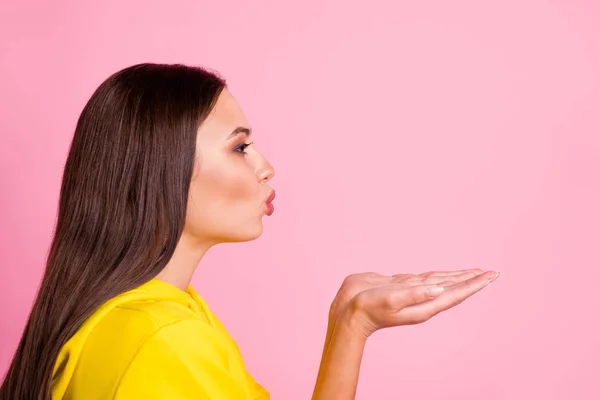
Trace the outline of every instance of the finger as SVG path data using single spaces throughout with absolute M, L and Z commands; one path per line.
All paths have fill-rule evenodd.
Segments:
M 461 270 L 439 271 L 434 271 L 426 272 L 419 275 L 424 277 L 441 276 L 450 276 L 461 275 L 467 273 L 472 273 L 475 275 L 473 276 L 478 275 L 482 273 L 484 273 L 484 271 L 480 269 L 463 269 L 465 270 Z
M 444 288 L 437 285 L 418 285 L 407 288 L 402 285 L 398 285 L 391 288 L 394 291 L 391 300 L 392 306 L 397 310 L 421 304 L 429 301 L 441 295 L 445 290 Z
M 401 274 L 396 274 L 392 275 L 392 278 L 405 278 L 413 276 L 416 276 L 413 274 L 407 273 L 403 273 Z
M 479 275 L 466 281 L 455 284 L 449 287 L 445 287 L 443 292 L 434 299 L 428 302 L 416 303 L 412 306 L 407 307 L 399 311 L 398 317 L 411 323 L 419 323 L 427 320 L 441 312 L 454 307 L 481 290 L 499 275 L 495 272 L 488 272 Z
M 450 281 L 456 283 L 462 282 L 480 275 L 483 271 L 479 272 L 479 270 L 471 270 L 459 274 L 447 275 L 436 275 L 428 276 L 423 279 L 423 284 L 439 284 L 442 282 Z
M 393 275 L 392 282 L 396 282 L 405 284 L 408 286 L 413 286 L 425 284 L 435 285 L 445 281 L 452 281 L 455 283 L 461 282 L 472 278 L 485 272 L 480 269 L 469 269 L 467 270 L 445 271 L 434 271 L 423 273 L 418 275 L 406 274 L 401 274 Z
M 445 281 L 435 284 L 438 286 L 444 287 L 446 289 L 456 284 L 458 282 L 450 281 Z
M 450 276 L 463 274 L 468 272 L 483 273 L 484 271 L 480 269 L 465 269 L 463 270 L 457 270 L 435 271 L 430 271 L 419 274 L 404 273 L 396 274 L 392 275 L 393 278 L 402 278 L 421 277 L 423 278 L 431 276 Z

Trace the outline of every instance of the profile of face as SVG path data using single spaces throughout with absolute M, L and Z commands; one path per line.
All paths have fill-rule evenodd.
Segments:
M 196 148 L 196 159 L 188 197 L 187 212 L 183 234 L 197 241 L 211 244 L 247 241 L 258 238 L 263 232 L 262 218 L 266 215 L 271 215 L 273 211 L 272 201 L 276 192 L 267 185 L 274 174 L 274 169 L 251 141 L 251 131 L 250 126 L 237 101 L 228 90 L 224 88 L 211 112 L 198 129 Z

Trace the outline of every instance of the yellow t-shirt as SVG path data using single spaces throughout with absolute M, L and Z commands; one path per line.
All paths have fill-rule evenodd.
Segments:
M 246 370 L 238 347 L 217 318 L 191 286 L 186 293 L 165 282 L 155 279 L 138 288 L 115 297 L 107 302 L 91 315 L 70 340 L 62 347 L 55 366 L 52 385 L 52 399 L 90 400 L 99 399 L 133 400 L 138 399 L 236 399 L 269 400 L 269 394 Z

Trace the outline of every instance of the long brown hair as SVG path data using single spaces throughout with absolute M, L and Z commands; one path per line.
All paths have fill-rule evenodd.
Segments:
M 155 277 L 171 258 L 184 226 L 188 193 L 194 166 L 197 129 L 208 115 L 226 84 L 220 77 L 201 68 L 181 65 L 139 64 L 119 71 L 103 82 L 93 94 L 80 115 L 66 162 L 61 188 L 57 223 L 42 282 L 20 342 L 0 390 L 0 400 L 35 399 L 46 400 L 51 398 L 52 375 L 60 349 L 82 324 L 100 305 L 117 295 L 141 285 Z

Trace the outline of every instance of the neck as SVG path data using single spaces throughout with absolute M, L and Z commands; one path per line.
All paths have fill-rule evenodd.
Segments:
M 211 246 L 206 243 L 200 243 L 192 238 L 184 232 L 179 241 L 173 255 L 165 267 L 155 278 L 166 282 L 186 292 L 195 271 L 201 260 Z

